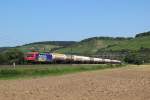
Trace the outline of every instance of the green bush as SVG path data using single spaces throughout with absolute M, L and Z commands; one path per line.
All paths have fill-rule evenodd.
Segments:
M 5 64 L 6 63 L 7 65 L 7 58 L 2 52 L 0 55 L 0 64 Z
M 19 51 L 21 50 L 15 49 L 12 49 L 8 50 L 2 53 L 0 53 L 0 64 L 13 64 L 11 63 L 16 62 L 18 64 L 22 64 L 24 61 L 24 56 L 23 52 Z
M 128 54 L 127 54 L 124 59 L 124 61 L 131 64 L 135 64 L 139 65 L 144 63 L 144 59 L 140 53 L 132 52 Z

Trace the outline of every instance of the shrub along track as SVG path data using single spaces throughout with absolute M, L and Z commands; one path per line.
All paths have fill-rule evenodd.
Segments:
M 111 69 L 102 70 L 77 73 L 58 76 L 51 76 L 39 78 L 31 79 L 6 80 L 0 80 L 0 100 L 150 100 L 150 65 L 146 65 L 144 66 L 125 67 L 121 68 Z

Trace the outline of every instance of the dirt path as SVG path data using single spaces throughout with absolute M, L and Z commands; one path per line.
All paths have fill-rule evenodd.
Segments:
M 107 70 L 101 70 L 97 71 L 85 72 L 60 76 L 53 76 L 41 78 L 32 79 L 8 80 L 0 80 L 0 100 L 150 100 L 150 65 L 146 65 L 148 66 L 143 66 L 131 68 L 132 67 Z

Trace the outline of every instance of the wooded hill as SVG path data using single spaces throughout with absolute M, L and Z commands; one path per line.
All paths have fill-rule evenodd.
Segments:
M 22 45 L 24 46 L 12 47 L 19 49 L 24 52 L 33 51 L 37 51 L 46 52 L 50 51 L 51 52 L 64 53 L 71 54 L 69 53 L 76 54 L 89 55 L 93 55 L 98 54 L 102 52 L 112 52 L 129 51 L 137 51 L 141 49 L 149 49 L 150 47 L 150 31 L 148 32 L 140 33 L 135 36 L 134 38 L 130 37 L 129 38 L 119 37 L 94 37 L 86 39 L 83 40 L 78 42 L 74 41 L 50 41 L 38 42 Z M 7 47 L 3 47 L 5 48 L 0 48 L 0 51 L 4 51 L 11 48 Z
M 77 54 L 98 54 L 102 52 L 113 52 L 130 51 L 137 51 L 141 49 L 146 49 L 144 48 L 148 49 L 149 48 L 150 50 L 150 32 L 145 32 L 143 33 L 137 34 L 134 38 L 130 38 L 118 37 L 115 38 L 111 37 L 95 37 L 86 39 L 79 42 L 70 46 L 56 50 L 55 52 L 66 53 L 72 53 L 70 52 Z

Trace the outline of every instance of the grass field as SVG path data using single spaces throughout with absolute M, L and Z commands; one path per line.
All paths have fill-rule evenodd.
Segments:
M 12 66 L 6 65 L 0 66 L 0 79 L 10 79 L 26 77 L 35 77 L 39 76 L 54 75 L 60 75 L 69 73 L 73 73 L 77 72 L 86 71 L 102 69 L 111 68 L 121 67 L 124 65 L 111 65 L 101 64 L 103 65 L 93 64 L 90 65 L 86 64 L 85 65 L 83 64 L 79 65 L 75 64 L 71 65 L 17 65 L 14 69 Z

